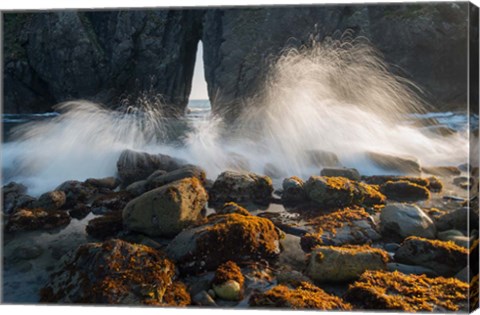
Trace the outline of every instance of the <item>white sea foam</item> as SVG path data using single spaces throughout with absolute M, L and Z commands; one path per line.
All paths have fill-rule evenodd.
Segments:
M 232 156 L 243 157 L 253 172 L 263 173 L 265 164 L 271 163 L 288 176 L 295 175 L 305 177 L 319 173 L 319 168 L 309 165 L 306 151 L 318 149 L 335 152 L 345 166 L 358 168 L 363 174 L 386 173 L 376 167 L 365 156 L 366 150 L 402 156 L 414 156 L 424 165 L 454 165 L 466 162 L 468 147 L 467 136 L 463 131 L 445 138 L 428 132 L 410 123 L 411 117 L 406 114 L 424 115 L 416 118 L 446 118 L 446 114 L 426 115 L 415 86 L 389 73 L 386 66 L 372 48 L 363 42 L 345 38 L 341 40 L 330 40 L 301 49 L 288 51 L 272 65 L 271 71 L 259 94 L 246 104 L 246 109 L 233 127 L 227 128 L 221 118 L 209 112 L 203 103 L 192 111 L 187 119 L 173 122 L 164 117 L 158 103 L 145 101 L 123 110 L 108 110 L 99 105 L 83 101 L 64 103 L 57 108 L 61 114 L 46 121 L 35 122 L 24 126 L 16 132 L 15 141 L 4 144 L 2 152 L 4 179 L 24 182 L 30 189 L 30 193 L 35 195 L 52 189 L 64 181 L 72 179 L 81 180 L 91 177 L 111 176 L 115 174 L 117 158 L 122 150 L 129 149 L 172 155 L 205 168 L 210 179 L 232 166 Z M 186 130 L 173 145 L 168 139 L 173 127 L 187 126 Z

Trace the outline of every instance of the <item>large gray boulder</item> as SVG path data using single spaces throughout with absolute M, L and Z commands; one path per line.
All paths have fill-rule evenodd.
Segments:
M 411 204 L 396 203 L 392 204 L 388 204 L 382 211 L 380 215 L 380 227 L 381 231 L 384 236 L 391 236 L 392 234 L 404 238 L 410 236 L 417 236 L 431 239 L 435 238 L 436 232 L 435 224 L 428 215 L 423 212 L 418 206 Z
M 152 190 L 130 201 L 123 210 L 123 218 L 124 226 L 129 230 L 143 233 L 152 236 L 174 236 L 201 217 L 201 211 L 205 206 L 208 199 L 208 195 L 200 182 L 195 178 L 187 178 Z

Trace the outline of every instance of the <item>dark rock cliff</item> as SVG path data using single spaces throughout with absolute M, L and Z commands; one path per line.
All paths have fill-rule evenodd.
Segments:
M 365 36 L 383 53 L 387 63 L 395 65 L 392 70 L 414 81 L 426 91 L 425 97 L 437 108 L 465 104 L 467 96 L 467 79 L 468 3 L 438 3 L 432 4 L 371 5 L 344 5 L 277 7 L 221 8 L 172 10 L 86 11 L 64 11 L 33 13 L 4 13 L 4 112 L 36 112 L 48 110 L 56 103 L 74 98 L 92 99 L 114 107 L 123 98 L 145 92 L 161 94 L 168 108 L 175 112 L 182 113 L 188 101 L 198 41 L 202 40 L 204 48 L 204 64 L 209 96 L 214 110 L 220 113 L 227 110 L 232 118 L 241 107 L 242 102 L 256 93 L 267 72 L 267 66 L 285 47 L 305 45 L 312 37 L 318 40 L 350 28 L 357 35 Z

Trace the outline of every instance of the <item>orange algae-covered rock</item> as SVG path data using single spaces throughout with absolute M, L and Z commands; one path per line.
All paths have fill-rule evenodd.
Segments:
M 215 272 L 215 276 L 212 282 L 212 286 L 215 293 L 221 298 L 227 300 L 232 300 L 237 301 L 243 299 L 243 291 L 244 277 L 238 265 L 232 261 L 227 261 L 227 262 L 219 266 Z
M 172 240 L 166 249 L 169 256 L 175 260 L 183 270 L 193 271 L 208 270 L 214 270 L 222 263 L 229 260 L 239 263 L 240 262 L 259 259 L 271 259 L 277 257 L 280 252 L 279 244 L 280 234 L 270 220 L 250 215 L 244 215 L 236 213 L 229 214 L 219 214 L 213 215 L 197 226 L 183 231 Z
M 308 233 L 302 236 L 301 241 L 302 248 L 305 252 L 309 252 L 312 248 L 318 245 L 333 245 L 356 244 L 363 244 L 380 239 L 380 236 L 376 230 L 375 225 L 371 219 L 369 214 L 362 208 L 344 208 L 344 209 L 320 216 L 309 221 L 309 224 L 315 226 L 317 233 Z
M 311 176 L 305 184 L 305 190 L 307 195 L 310 200 L 319 205 L 327 207 L 345 207 L 353 205 L 366 205 L 383 204 L 385 201 L 385 197 L 373 186 L 364 183 L 353 181 L 343 177 Z
M 278 285 L 268 291 L 261 293 L 256 293 L 252 295 L 249 301 L 250 306 L 255 307 L 277 307 L 282 308 L 305 309 L 334 310 L 351 310 L 351 305 L 345 302 L 339 297 L 329 294 L 312 284 L 307 282 L 302 282 L 299 286 L 293 289 L 285 285 Z
M 439 274 L 443 276 L 453 276 L 467 265 L 468 253 L 468 249 L 457 245 L 451 241 L 445 242 L 446 241 L 432 240 L 413 236 L 405 239 L 400 248 L 395 252 L 395 260 L 401 263 L 423 266 L 434 270 Z
M 380 191 L 389 199 L 397 201 L 413 201 L 426 200 L 430 198 L 430 192 L 426 187 L 418 185 L 408 181 L 396 181 L 394 182 L 390 181 L 385 183 L 380 186 Z
M 162 306 L 173 306 L 171 307 L 187 306 L 191 304 L 191 297 L 188 292 L 187 287 L 183 283 L 179 281 L 175 281 L 170 285 L 166 289 L 163 298 Z
M 429 278 L 425 275 L 407 275 L 397 272 L 375 271 L 367 271 L 361 275 L 360 279 L 350 286 L 345 296 L 346 300 L 354 305 L 367 309 L 388 310 L 401 310 L 409 312 L 424 311 L 443 311 L 447 310 L 452 311 L 458 311 L 463 309 L 467 305 L 468 284 L 454 278 L 445 278 L 441 277 L 433 278 Z
M 164 295 L 171 285 L 175 270 L 175 265 L 160 252 L 144 245 L 132 244 L 117 239 L 113 239 L 102 243 L 89 243 L 81 246 L 70 255 L 65 256 L 57 271 L 51 275 L 49 281 L 41 291 L 41 302 L 48 303 L 114 304 L 133 304 L 164 305 Z M 170 304 L 174 299 L 169 295 Z
M 68 213 L 64 211 L 54 210 L 56 211 L 47 211 L 42 208 L 26 209 L 28 208 L 21 208 L 15 210 L 13 214 L 9 217 L 5 227 L 5 232 L 15 232 L 39 230 L 49 230 L 66 226 L 70 223 L 71 219 Z

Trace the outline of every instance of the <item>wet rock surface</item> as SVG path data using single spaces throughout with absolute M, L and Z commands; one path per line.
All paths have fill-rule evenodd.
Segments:
M 408 237 L 402 244 L 395 254 L 395 260 L 401 263 L 423 266 L 435 270 L 440 276 L 453 276 L 463 268 L 467 264 L 468 250 L 459 246 L 452 242 L 447 242 L 436 240 L 431 240 L 415 237 Z
M 349 246 L 335 247 L 319 246 L 313 249 L 309 256 L 306 270 L 306 274 L 312 279 L 321 282 L 341 282 L 356 279 L 366 270 L 386 270 L 386 264 L 389 260 L 388 254 L 384 250 L 367 246 Z
M 390 204 L 383 208 L 380 215 L 380 227 L 383 235 L 388 237 L 389 236 L 395 235 L 403 239 L 409 236 L 415 236 L 433 239 L 436 235 L 436 228 L 434 223 L 417 205 L 410 204 L 393 203 L 395 204 Z
M 123 219 L 125 226 L 128 230 L 144 233 L 148 235 L 161 236 L 174 236 L 188 226 L 195 222 L 200 217 L 202 209 L 206 206 L 208 195 L 199 180 L 195 178 L 188 178 L 177 181 L 150 191 L 130 201 L 123 210 Z
M 39 208 L 33 209 L 17 209 L 8 219 L 5 229 L 7 233 L 38 230 L 50 230 L 67 226 L 70 222 L 70 216 L 65 211 L 49 211 Z
M 209 200 L 212 204 L 229 202 L 244 203 L 252 202 L 262 205 L 270 203 L 271 195 L 273 191 L 273 187 L 271 179 L 266 176 L 261 176 L 253 173 L 233 171 L 226 171 L 218 176 L 209 192 Z

